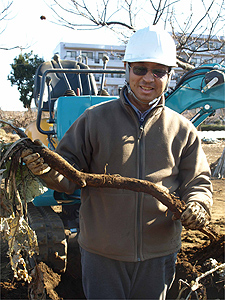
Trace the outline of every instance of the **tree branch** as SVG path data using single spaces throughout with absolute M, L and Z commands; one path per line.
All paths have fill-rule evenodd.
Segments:
M 188 71 L 195 68 L 195 67 L 187 62 L 186 62 L 180 57 L 176 57 L 176 61 L 179 68 L 180 67 L 183 69 Z

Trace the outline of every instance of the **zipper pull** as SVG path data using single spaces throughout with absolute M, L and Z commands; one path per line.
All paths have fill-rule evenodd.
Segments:
M 140 133 L 138 139 L 141 140 L 144 129 L 142 124 L 139 129 L 140 129 Z

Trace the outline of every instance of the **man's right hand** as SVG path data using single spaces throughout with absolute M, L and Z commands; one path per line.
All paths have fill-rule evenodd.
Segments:
M 45 163 L 43 158 L 38 154 L 40 153 L 33 153 L 32 149 L 28 148 L 24 150 L 23 151 L 21 155 L 23 162 L 24 162 L 34 175 L 42 175 L 50 171 L 51 169 L 48 164 Z

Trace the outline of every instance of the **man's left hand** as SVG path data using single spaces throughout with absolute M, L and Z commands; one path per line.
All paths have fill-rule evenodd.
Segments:
M 199 229 L 203 227 L 208 220 L 209 222 L 210 217 L 206 210 L 204 208 L 200 203 L 196 202 L 191 202 L 187 204 L 187 207 L 183 213 L 182 212 L 181 219 L 182 225 L 187 229 Z

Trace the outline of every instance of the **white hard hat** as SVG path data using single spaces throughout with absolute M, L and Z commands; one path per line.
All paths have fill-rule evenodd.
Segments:
M 123 62 L 153 62 L 165 65 L 171 67 L 176 67 L 176 48 L 175 43 L 173 39 L 169 33 L 160 27 L 156 25 L 152 25 L 139 30 L 132 35 L 127 45 Z

